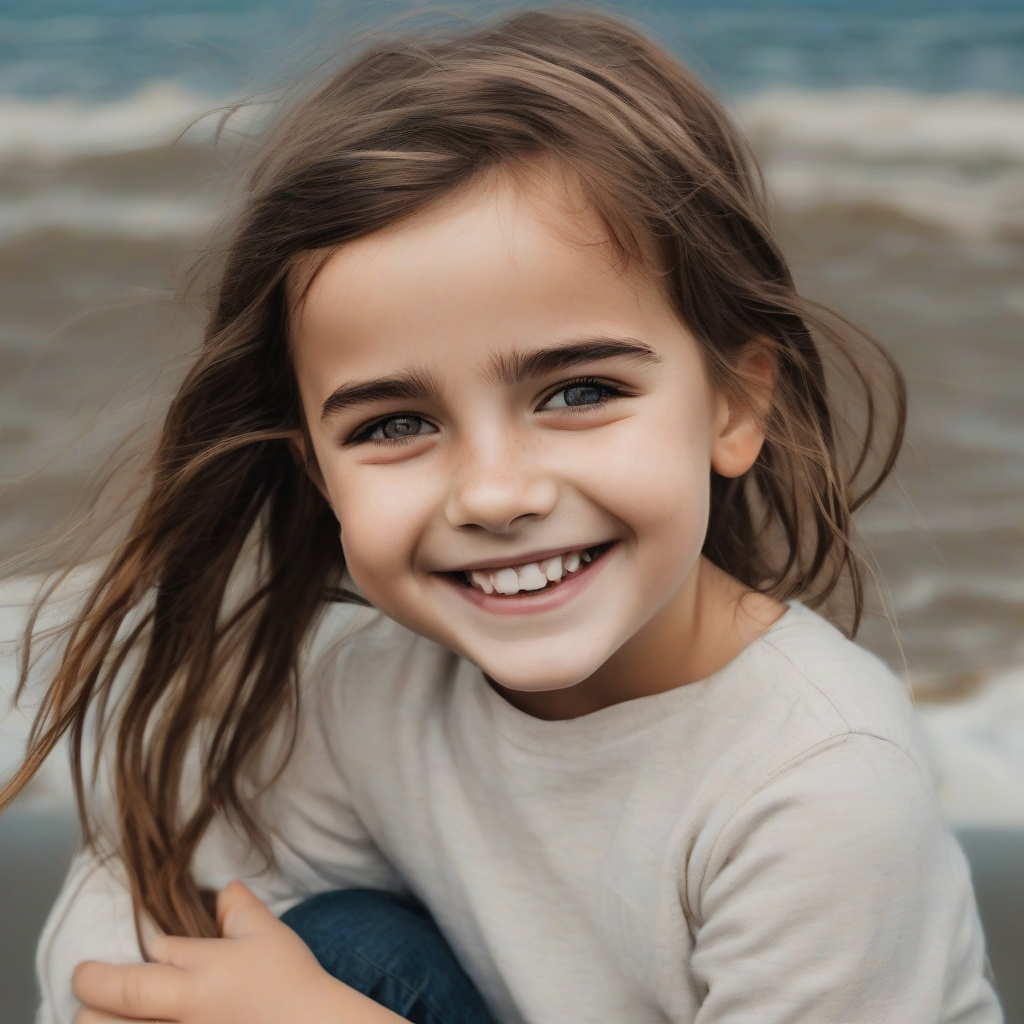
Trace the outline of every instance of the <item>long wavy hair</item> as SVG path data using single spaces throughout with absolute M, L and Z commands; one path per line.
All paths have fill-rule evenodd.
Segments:
M 553 160 L 582 190 L 622 255 L 658 277 L 703 352 L 713 386 L 741 397 L 749 392 L 734 356 L 752 338 L 771 348 L 777 369 L 763 448 L 754 466 L 738 480 L 712 476 L 710 522 L 703 552 L 715 564 L 755 590 L 820 606 L 844 591 L 853 634 L 863 607 L 863 566 L 854 549 L 852 515 L 876 491 L 893 466 L 902 437 L 906 398 L 899 372 L 883 350 L 839 317 L 800 297 L 773 235 L 762 179 L 746 143 L 717 102 L 679 62 L 632 28 L 600 14 L 571 10 L 520 13 L 490 25 L 450 33 L 422 32 L 375 42 L 293 103 L 259 139 L 260 158 L 247 173 L 240 216 L 228 235 L 202 347 L 168 409 L 148 472 L 147 491 L 63 635 L 59 664 L 36 718 L 25 763 L 0 795 L 1 809 L 23 788 L 67 733 L 86 842 L 97 842 L 85 804 L 93 767 L 82 763 L 87 730 L 98 729 L 112 773 L 118 846 L 137 910 L 168 934 L 216 935 L 210 904 L 191 873 L 196 848 L 215 815 L 226 814 L 264 851 L 269 850 L 247 783 L 280 721 L 294 721 L 300 697 L 300 651 L 326 601 L 343 599 L 343 556 L 334 515 L 294 455 L 291 440 L 304 427 L 289 352 L 289 275 L 295 266 L 436 204 L 484 172 Z M 185 765 L 199 757 L 198 799 L 183 800 Z

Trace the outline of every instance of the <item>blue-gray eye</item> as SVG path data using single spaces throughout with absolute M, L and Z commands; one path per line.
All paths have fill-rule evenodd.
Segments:
M 612 392 L 611 388 L 595 383 L 579 383 L 562 389 L 554 394 L 541 408 L 546 409 L 575 407 L 598 404 L 607 398 Z
M 412 415 L 400 415 L 379 421 L 360 436 L 356 440 L 389 441 L 400 440 L 427 433 L 436 432 L 436 427 L 421 417 Z

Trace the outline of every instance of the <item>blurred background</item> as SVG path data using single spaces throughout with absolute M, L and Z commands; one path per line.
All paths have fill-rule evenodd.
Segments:
M 881 337 L 907 373 L 911 401 L 910 434 L 896 479 L 861 520 L 898 619 L 899 642 L 883 615 L 871 616 L 860 638 L 910 677 L 933 745 L 946 811 L 971 857 L 994 968 L 1010 1024 L 1024 1020 L 1024 493 L 1024 0 L 667 0 L 614 5 L 684 58 L 722 97 L 756 142 L 778 200 L 780 229 L 805 292 L 834 306 Z M 22 481 L 0 494 L 0 557 L 59 521 L 113 442 L 151 410 L 164 368 L 192 345 L 199 325 L 172 313 L 167 298 L 224 200 L 228 177 L 208 120 L 181 134 L 198 116 L 227 101 L 282 87 L 335 44 L 407 10 L 406 4 L 265 0 L 0 0 L 0 483 Z M 35 939 L 75 840 L 66 779 L 55 763 L 0 822 L 0 1024 L 29 1024 L 34 1002 L 30 965 Z M 25 578 L 0 586 L 0 640 L 14 636 L 32 586 Z M 14 768 L 25 740 L 26 717 L 0 714 L 0 776 Z M 10 643 L 0 651 L 0 700 L 6 706 L 15 669 Z M 505 8 L 455 2 L 442 9 L 471 16 Z

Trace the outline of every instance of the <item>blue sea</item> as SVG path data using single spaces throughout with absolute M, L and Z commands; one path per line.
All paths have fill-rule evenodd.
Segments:
M 908 439 L 896 476 L 861 518 L 863 537 L 897 630 L 876 601 L 859 638 L 911 679 L 932 746 L 947 820 L 961 828 L 999 829 L 968 842 L 1008 1024 L 1024 1022 L 1021 962 L 1019 830 L 1024 830 L 1024 0 L 657 0 L 604 6 L 637 22 L 686 61 L 719 94 L 753 139 L 776 197 L 778 228 L 803 290 L 866 326 L 891 349 L 907 375 L 911 405 Z M 120 438 L 153 425 L 201 327 L 201 317 L 171 299 L 231 188 L 231 154 L 213 148 L 210 110 L 252 96 L 258 101 L 231 122 L 251 138 L 273 97 L 323 60 L 382 26 L 494 16 L 508 5 L 450 0 L 425 6 L 408 0 L 0 0 L 0 561 L 62 519 Z M 0 833 L 0 1022 L 26 1024 L 32 1018 L 31 949 L 73 842 L 70 781 L 62 753 L 44 767 Z M 14 645 L 36 580 L 0 580 L 0 779 L 21 762 L 32 710 L 5 712 L 17 670 Z
M 756 142 L 777 199 L 780 227 L 803 287 L 872 329 L 895 353 L 909 377 L 912 406 L 910 437 L 897 479 L 862 521 L 900 627 L 898 642 L 883 615 L 872 615 L 863 639 L 913 678 L 922 693 L 963 693 L 1024 662 L 1024 0 L 812 0 L 773 4 L 755 0 L 663 0 L 611 5 L 683 57 L 725 101 Z M 153 305 L 165 292 L 224 202 L 225 162 L 209 145 L 209 121 L 182 131 L 225 100 L 270 95 L 362 34 L 388 25 L 495 15 L 508 7 L 497 3 L 446 3 L 425 14 L 408 3 L 209 0 L 2 0 L 0 14 L 0 452 L 3 478 L 36 477 L 0 498 L 0 550 L 9 550 L 54 521 L 147 399 L 152 374 L 185 346 Z
M 825 89 L 876 86 L 925 92 L 985 91 L 1024 94 L 1024 5 L 1013 0 L 879 0 L 770 3 L 753 0 L 721 0 L 717 3 L 664 0 L 660 3 L 603 5 L 641 22 L 723 89 L 740 94 L 782 87 Z M 338 39 L 381 24 L 413 9 L 413 4 L 321 2 L 248 3 L 241 0 L 22 0 L 0 4 L 0 94 L 41 97 L 74 96 L 96 102 L 124 97 L 155 81 L 174 81 L 202 94 L 219 95 L 259 84 L 293 64 L 324 39 Z M 507 8 L 496 4 L 441 3 L 415 6 L 459 16 L 485 15 Z
M 1024 0 L 661 0 L 605 6 L 634 20 L 688 62 L 718 94 L 752 137 L 776 197 L 778 229 L 803 290 L 869 328 L 890 348 L 906 373 L 912 403 L 907 444 L 895 478 L 861 518 L 863 537 L 897 630 L 876 601 L 859 638 L 911 679 L 934 750 L 946 815 L 957 826 L 1024 830 Z M 251 139 L 273 97 L 311 68 L 381 26 L 492 16 L 508 6 L 447 0 L 426 14 L 409 3 L 288 0 L 0 0 L 0 560 L 61 520 L 119 438 L 152 426 L 201 326 L 201 316 L 170 300 L 230 191 L 232 153 L 213 148 L 210 112 L 228 102 L 257 99 L 229 124 Z M 0 838 L 0 938 L 0 1020 L 14 1024 L 31 1018 L 29 949 L 51 892 L 35 884 L 49 871 L 58 878 L 71 836 L 69 777 L 60 758 L 52 758 L 25 796 L 26 817 L 6 816 Z M 0 580 L 0 779 L 21 761 L 30 718 L 3 710 L 17 673 L 13 646 L 35 579 Z M 975 859 L 1003 995 L 1019 1004 L 1020 941 L 1013 884 L 1018 865 L 995 877 Z

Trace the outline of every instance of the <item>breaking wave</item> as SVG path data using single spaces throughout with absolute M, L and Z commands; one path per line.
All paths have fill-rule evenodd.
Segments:
M 71 98 L 35 100 L 10 96 L 0 97 L 0 161 L 58 162 L 85 155 L 114 154 L 165 146 L 191 127 L 194 121 L 217 104 L 174 83 L 153 83 L 131 97 L 103 104 L 87 104 Z
M 775 90 L 734 100 L 734 110 L 764 159 L 770 183 L 782 208 L 799 211 L 823 206 L 843 208 L 871 207 L 968 238 L 1024 236 L 1024 97 L 989 93 L 927 94 L 889 89 L 857 88 L 833 91 Z M 16 195 L 0 195 L 0 239 L 43 230 L 145 237 L 196 235 L 210 222 L 210 212 L 175 195 L 139 196 L 146 180 L 136 181 L 132 197 L 124 196 L 117 162 L 178 142 L 197 151 L 208 149 L 224 102 L 166 82 L 152 84 L 127 99 L 91 105 L 70 99 L 0 98 L 0 166 L 38 166 L 67 173 L 45 196 L 22 190 Z M 94 172 L 88 190 L 77 186 L 72 166 L 84 160 L 104 163 L 109 181 L 97 191 Z M 268 108 L 257 106 L 242 109 L 229 121 L 230 131 L 250 134 L 257 129 Z
M 877 208 L 974 240 L 1024 235 L 1024 97 L 986 93 L 926 94 L 884 89 L 852 89 L 832 92 L 772 91 L 737 102 L 737 114 L 765 159 L 769 181 L 781 206 L 797 210 L 820 206 Z

